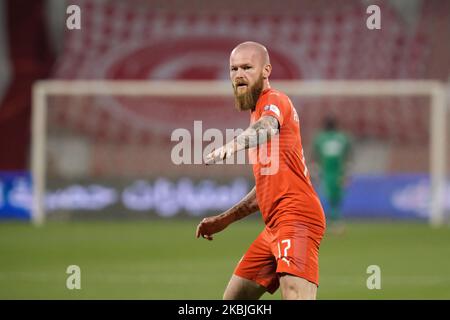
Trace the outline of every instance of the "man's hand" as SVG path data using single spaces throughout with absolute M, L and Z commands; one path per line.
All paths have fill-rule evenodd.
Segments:
M 249 149 L 265 143 L 271 139 L 271 137 L 278 134 L 280 125 L 278 121 L 275 117 L 268 115 L 262 117 L 230 142 L 216 150 L 214 150 L 206 156 L 205 164 L 209 165 L 228 158 L 237 152 L 245 149 Z
M 212 235 L 221 231 L 227 227 L 230 223 L 230 221 L 224 217 L 218 216 L 214 216 L 212 217 L 204 218 L 199 224 L 197 227 L 196 234 L 197 239 L 201 236 L 206 239 L 209 240 L 213 240 L 213 239 Z
M 233 141 L 229 143 L 215 150 L 214 150 L 206 156 L 205 163 L 206 165 L 213 164 L 219 161 L 221 161 L 230 157 L 236 152 L 236 145 L 234 141 Z

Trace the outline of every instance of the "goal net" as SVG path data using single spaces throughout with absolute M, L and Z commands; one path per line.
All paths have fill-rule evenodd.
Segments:
M 207 166 L 203 165 L 203 151 L 213 142 L 223 143 L 231 139 L 238 128 L 245 129 L 249 123 L 249 114 L 235 111 L 231 83 L 220 81 L 65 81 L 54 80 L 37 82 L 33 90 L 32 173 L 33 198 L 32 219 L 38 225 L 46 219 L 106 219 L 203 216 L 225 210 L 241 199 L 253 186 L 252 170 L 248 162 L 243 164 Z M 449 164 L 446 158 L 449 149 L 447 123 L 446 88 L 442 83 L 431 81 L 322 81 L 312 82 L 290 81 L 273 81 L 272 86 L 288 94 L 299 114 L 302 139 L 307 164 L 311 163 L 312 142 L 327 115 L 332 114 L 336 116 L 341 129 L 351 137 L 353 148 L 352 166 L 343 204 L 343 217 L 384 218 L 414 218 L 427 220 L 434 226 L 445 222 L 450 205 L 448 180 Z

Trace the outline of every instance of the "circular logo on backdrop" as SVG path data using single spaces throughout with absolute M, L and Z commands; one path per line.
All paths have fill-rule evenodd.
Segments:
M 167 39 L 147 45 L 135 46 L 127 52 L 119 50 L 104 58 L 104 77 L 108 79 L 133 80 L 138 79 L 167 80 L 229 80 L 229 56 L 232 49 L 241 41 L 233 39 L 200 38 Z M 118 116 L 117 120 L 126 122 L 127 127 L 131 126 L 140 130 L 169 134 L 175 128 L 192 126 L 193 121 L 202 119 L 206 126 L 220 129 L 231 128 L 247 124 L 248 119 L 236 123 L 236 113 L 234 107 L 232 88 L 230 83 L 230 97 L 203 96 L 199 97 L 147 97 L 143 96 L 135 97 L 104 97 L 102 104 Z M 291 79 L 301 77 L 297 64 L 275 49 L 268 48 L 273 68 L 271 79 Z M 209 88 L 205 86 L 205 94 Z
M 232 49 L 241 41 L 234 39 L 196 38 L 184 38 L 182 39 L 170 39 L 147 46 L 143 46 L 122 57 L 118 57 L 107 69 L 105 76 L 110 79 L 181 79 L 224 80 L 229 79 L 229 56 Z M 273 68 L 271 79 L 292 79 L 301 77 L 297 64 L 275 48 L 268 48 Z

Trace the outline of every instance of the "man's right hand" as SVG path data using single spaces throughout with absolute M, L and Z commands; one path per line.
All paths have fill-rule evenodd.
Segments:
M 206 239 L 209 240 L 213 240 L 213 239 L 212 235 L 221 231 L 226 228 L 229 224 L 229 223 L 225 217 L 215 216 L 211 216 L 213 217 L 209 217 L 205 218 L 198 224 L 196 232 L 196 237 L 198 238 L 201 236 Z

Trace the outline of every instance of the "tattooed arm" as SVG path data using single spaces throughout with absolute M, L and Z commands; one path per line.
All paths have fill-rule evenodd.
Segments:
M 206 163 L 209 164 L 229 157 L 236 152 L 245 149 L 252 148 L 265 143 L 278 133 L 279 124 L 277 119 L 271 116 L 264 116 L 248 128 L 241 134 L 224 146 L 214 151 L 207 156 Z M 256 197 L 256 187 L 254 187 L 240 202 L 228 210 L 219 215 L 203 219 L 197 227 L 196 234 L 197 238 L 201 236 L 206 239 L 213 240 L 212 235 L 225 229 L 228 225 L 249 215 L 259 210 L 259 208 Z
M 256 187 L 254 187 L 240 202 L 231 208 L 220 215 L 218 215 L 230 220 L 230 223 L 241 219 L 259 210 L 259 208 L 256 197 Z
M 256 197 L 256 188 L 254 187 L 240 202 L 231 208 L 219 215 L 211 217 L 204 218 L 197 227 L 196 234 L 197 238 L 201 236 L 206 239 L 213 240 L 212 235 L 225 229 L 228 225 L 249 215 L 259 210 L 259 208 Z
M 207 155 L 206 160 L 206 164 L 210 164 L 227 158 L 240 150 L 252 148 L 265 143 L 271 139 L 275 135 L 279 133 L 279 124 L 277 118 L 267 115 L 262 117 L 230 142 Z
M 252 148 L 258 145 L 263 144 L 269 140 L 274 135 L 278 134 L 278 129 L 279 125 L 277 119 L 271 116 L 264 116 L 248 128 L 241 134 L 234 139 L 237 145 L 237 151 L 244 149 Z

